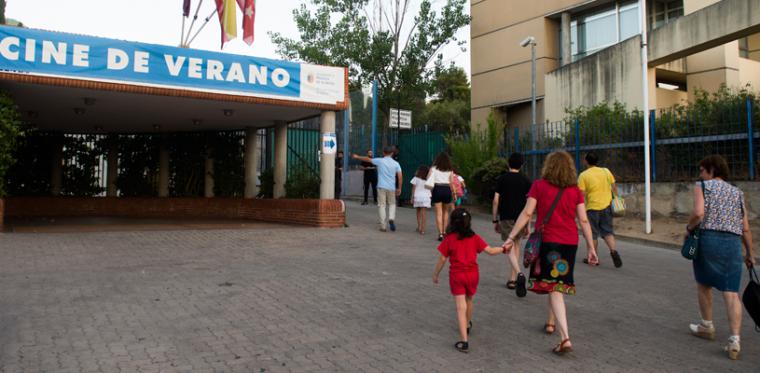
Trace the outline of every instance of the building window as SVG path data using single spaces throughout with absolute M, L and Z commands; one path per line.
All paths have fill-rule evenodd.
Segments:
M 578 59 L 594 53 L 602 49 L 620 42 L 640 33 L 638 5 L 637 1 L 620 1 L 606 7 L 594 9 L 593 11 L 576 15 L 571 20 L 571 53 L 574 61 Z
M 657 28 L 682 16 L 683 16 L 684 12 L 683 0 L 648 0 L 647 7 L 648 11 L 648 26 L 650 30 Z
M 738 39 L 739 49 L 739 56 L 743 58 L 749 58 L 749 44 L 748 39 L 749 38 L 746 37 Z

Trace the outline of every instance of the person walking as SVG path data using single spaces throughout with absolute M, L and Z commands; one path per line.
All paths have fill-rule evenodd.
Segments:
M 412 184 L 412 192 L 413 206 L 416 210 L 417 222 L 417 227 L 416 231 L 421 235 L 425 235 L 427 209 L 431 208 L 431 191 L 425 187 L 426 178 L 429 171 L 429 167 L 425 165 L 420 165 L 410 183 Z
M 362 161 L 360 167 L 363 171 L 363 187 L 364 185 L 363 193 L 364 198 L 362 204 L 363 205 L 368 205 L 368 198 L 370 187 L 371 187 L 373 198 L 374 203 L 377 204 L 377 168 L 374 164 L 370 162 Z M 373 158 L 373 154 L 372 150 L 367 150 L 367 158 Z
M 715 336 L 712 309 L 712 288 L 721 291 L 726 305 L 730 334 L 727 344 L 724 348 L 730 359 L 737 359 L 740 352 L 740 333 L 742 314 L 742 304 L 738 294 L 741 279 L 743 263 L 750 267 L 755 265 L 752 236 L 743 192 L 729 183 L 729 168 L 724 158 L 718 155 L 710 155 L 699 162 L 700 181 L 694 186 L 694 207 L 686 227 L 687 233 L 700 228 L 699 249 L 693 261 L 693 271 L 697 286 L 697 293 L 701 322 L 689 325 L 691 333 L 698 337 L 713 340 Z
M 439 275 L 448 258 L 450 264 L 449 279 L 450 289 L 455 301 L 460 341 L 456 342 L 454 346 L 458 351 L 465 353 L 469 352 L 469 344 L 468 337 L 472 329 L 473 299 L 476 293 L 479 281 L 479 271 L 476 256 L 484 251 L 490 255 L 505 253 L 507 249 L 502 247 L 491 247 L 478 235 L 471 228 L 471 215 L 465 208 L 457 208 L 450 215 L 451 224 L 447 229 L 447 235 L 437 248 L 440 254 L 434 271 L 432 280 L 435 285 L 439 283 Z
M 380 231 L 385 232 L 389 229 L 392 231 L 396 230 L 395 222 L 396 202 L 396 197 L 401 194 L 401 189 L 402 171 L 399 163 L 392 159 L 393 150 L 393 146 L 387 146 L 383 148 L 383 158 L 371 158 L 352 154 L 352 158 L 362 161 L 372 163 L 377 167 L 378 177 L 379 209 Z M 386 206 L 388 207 L 387 220 L 386 219 Z
M 553 348 L 554 353 L 561 355 L 572 351 L 572 347 L 564 302 L 564 295 L 574 295 L 576 291 L 574 280 L 575 259 L 579 240 L 576 224 L 577 219 L 586 243 L 588 262 L 593 265 L 598 260 L 592 240 L 592 234 L 586 211 L 582 192 L 577 186 L 577 177 L 573 157 L 565 151 L 558 151 L 549 154 L 544 162 L 540 179 L 533 182 L 524 208 L 517 219 L 504 244 L 505 249 L 517 249 L 515 242 L 517 236 L 526 226 L 536 212 L 536 230 L 542 232 L 542 241 L 540 245 L 538 258 L 529 265 L 530 275 L 527 289 L 538 294 L 548 294 L 548 316 L 543 330 L 548 334 L 554 334 L 556 326 L 560 333 L 560 343 Z
M 585 195 L 588 217 L 591 224 L 593 236 L 593 243 L 598 253 L 598 238 L 601 237 L 605 242 L 608 247 L 614 266 L 619 269 L 622 265 L 622 260 L 616 247 L 616 243 L 613 226 L 612 197 L 617 194 L 617 190 L 614 177 L 608 168 L 598 167 L 598 156 L 592 152 L 588 152 L 585 157 L 586 170 L 581 173 L 578 180 L 578 186 Z
M 452 186 L 454 176 L 450 158 L 445 152 L 441 152 L 435 159 L 427 177 L 428 181 L 432 178 L 434 186 L 432 190 L 431 202 L 434 207 L 436 218 L 436 226 L 438 230 L 438 240 L 443 241 L 444 237 L 444 233 L 448 223 L 449 214 L 452 208 L 452 199 L 455 194 Z
M 501 235 L 501 240 L 506 241 L 518 217 L 525 206 L 528 193 L 531 187 L 531 181 L 520 171 L 524 161 L 523 154 L 515 152 L 508 159 L 508 172 L 504 173 L 498 177 L 492 204 L 492 211 L 494 230 Z M 517 297 L 524 297 L 526 293 L 526 279 L 519 267 L 520 255 L 520 250 L 511 250 L 508 256 L 508 261 L 512 268 L 506 285 L 507 289 L 516 290 Z M 528 224 L 514 236 L 515 247 L 519 248 L 521 239 L 529 234 L 528 225 Z

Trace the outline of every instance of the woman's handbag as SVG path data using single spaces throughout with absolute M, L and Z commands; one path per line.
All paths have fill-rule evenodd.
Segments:
M 548 222 L 555 208 L 559 201 L 564 190 L 564 188 L 560 188 L 560 189 L 544 219 L 541 228 L 531 233 L 524 247 L 523 262 L 524 267 L 528 268 L 538 259 L 542 240 L 543 229 Z
M 608 176 L 608 182 L 610 186 L 612 195 L 611 205 L 613 216 L 624 216 L 626 211 L 626 207 L 625 200 L 612 191 L 612 186 L 613 184 L 610 177 L 611 173 L 608 168 L 607 170 Z
M 431 170 L 428 177 L 425 181 L 424 187 L 429 190 L 431 190 L 434 188 L 435 184 L 435 174 L 436 170 Z
M 760 279 L 755 271 L 754 266 L 748 265 L 750 280 L 743 293 L 742 297 L 742 301 L 747 312 L 755 322 L 755 327 L 756 331 L 760 331 Z
M 693 260 L 696 256 L 698 252 L 701 229 L 700 230 L 699 226 L 689 232 L 688 236 L 687 236 L 681 249 L 681 255 L 685 258 L 689 260 Z M 704 199 L 704 181 L 701 181 L 701 187 Z

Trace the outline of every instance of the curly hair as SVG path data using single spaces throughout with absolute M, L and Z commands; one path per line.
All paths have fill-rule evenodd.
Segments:
M 545 159 L 541 173 L 541 178 L 558 187 L 562 188 L 577 185 L 577 175 L 573 157 L 565 151 L 556 151 L 549 154 Z
M 699 162 L 699 166 L 711 173 L 713 177 L 720 178 L 725 181 L 729 181 L 730 173 L 729 167 L 725 159 L 721 155 L 714 154 L 704 158 Z

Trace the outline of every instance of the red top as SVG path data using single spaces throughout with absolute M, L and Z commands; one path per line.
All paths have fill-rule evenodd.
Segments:
M 577 245 L 579 241 L 578 232 L 575 220 L 576 219 L 577 205 L 584 203 L 584 199 L 581 190 L 576 186 L 566 187 L 549 220 L 543 232 L 542 241 L 570 245 Z M 533 183 L 531 188 L 527 195 L 528 198 L 533 198 L 537 200 L 537 211 L 536 230 L 541 228 L 543 221 L 560 189 L 541 178 Z
M 476 234 L 471 237 L 460 239 L 457 233 L 446 234 L 444 239 L 438 247 L 438 251 L 445 257 L 449 258 L 450 266 L 450 272 L 459 272 L 478 271 L 477 259 L 477 255 L 482 252 L 485 248 L 489 246 L 480 236 Z

